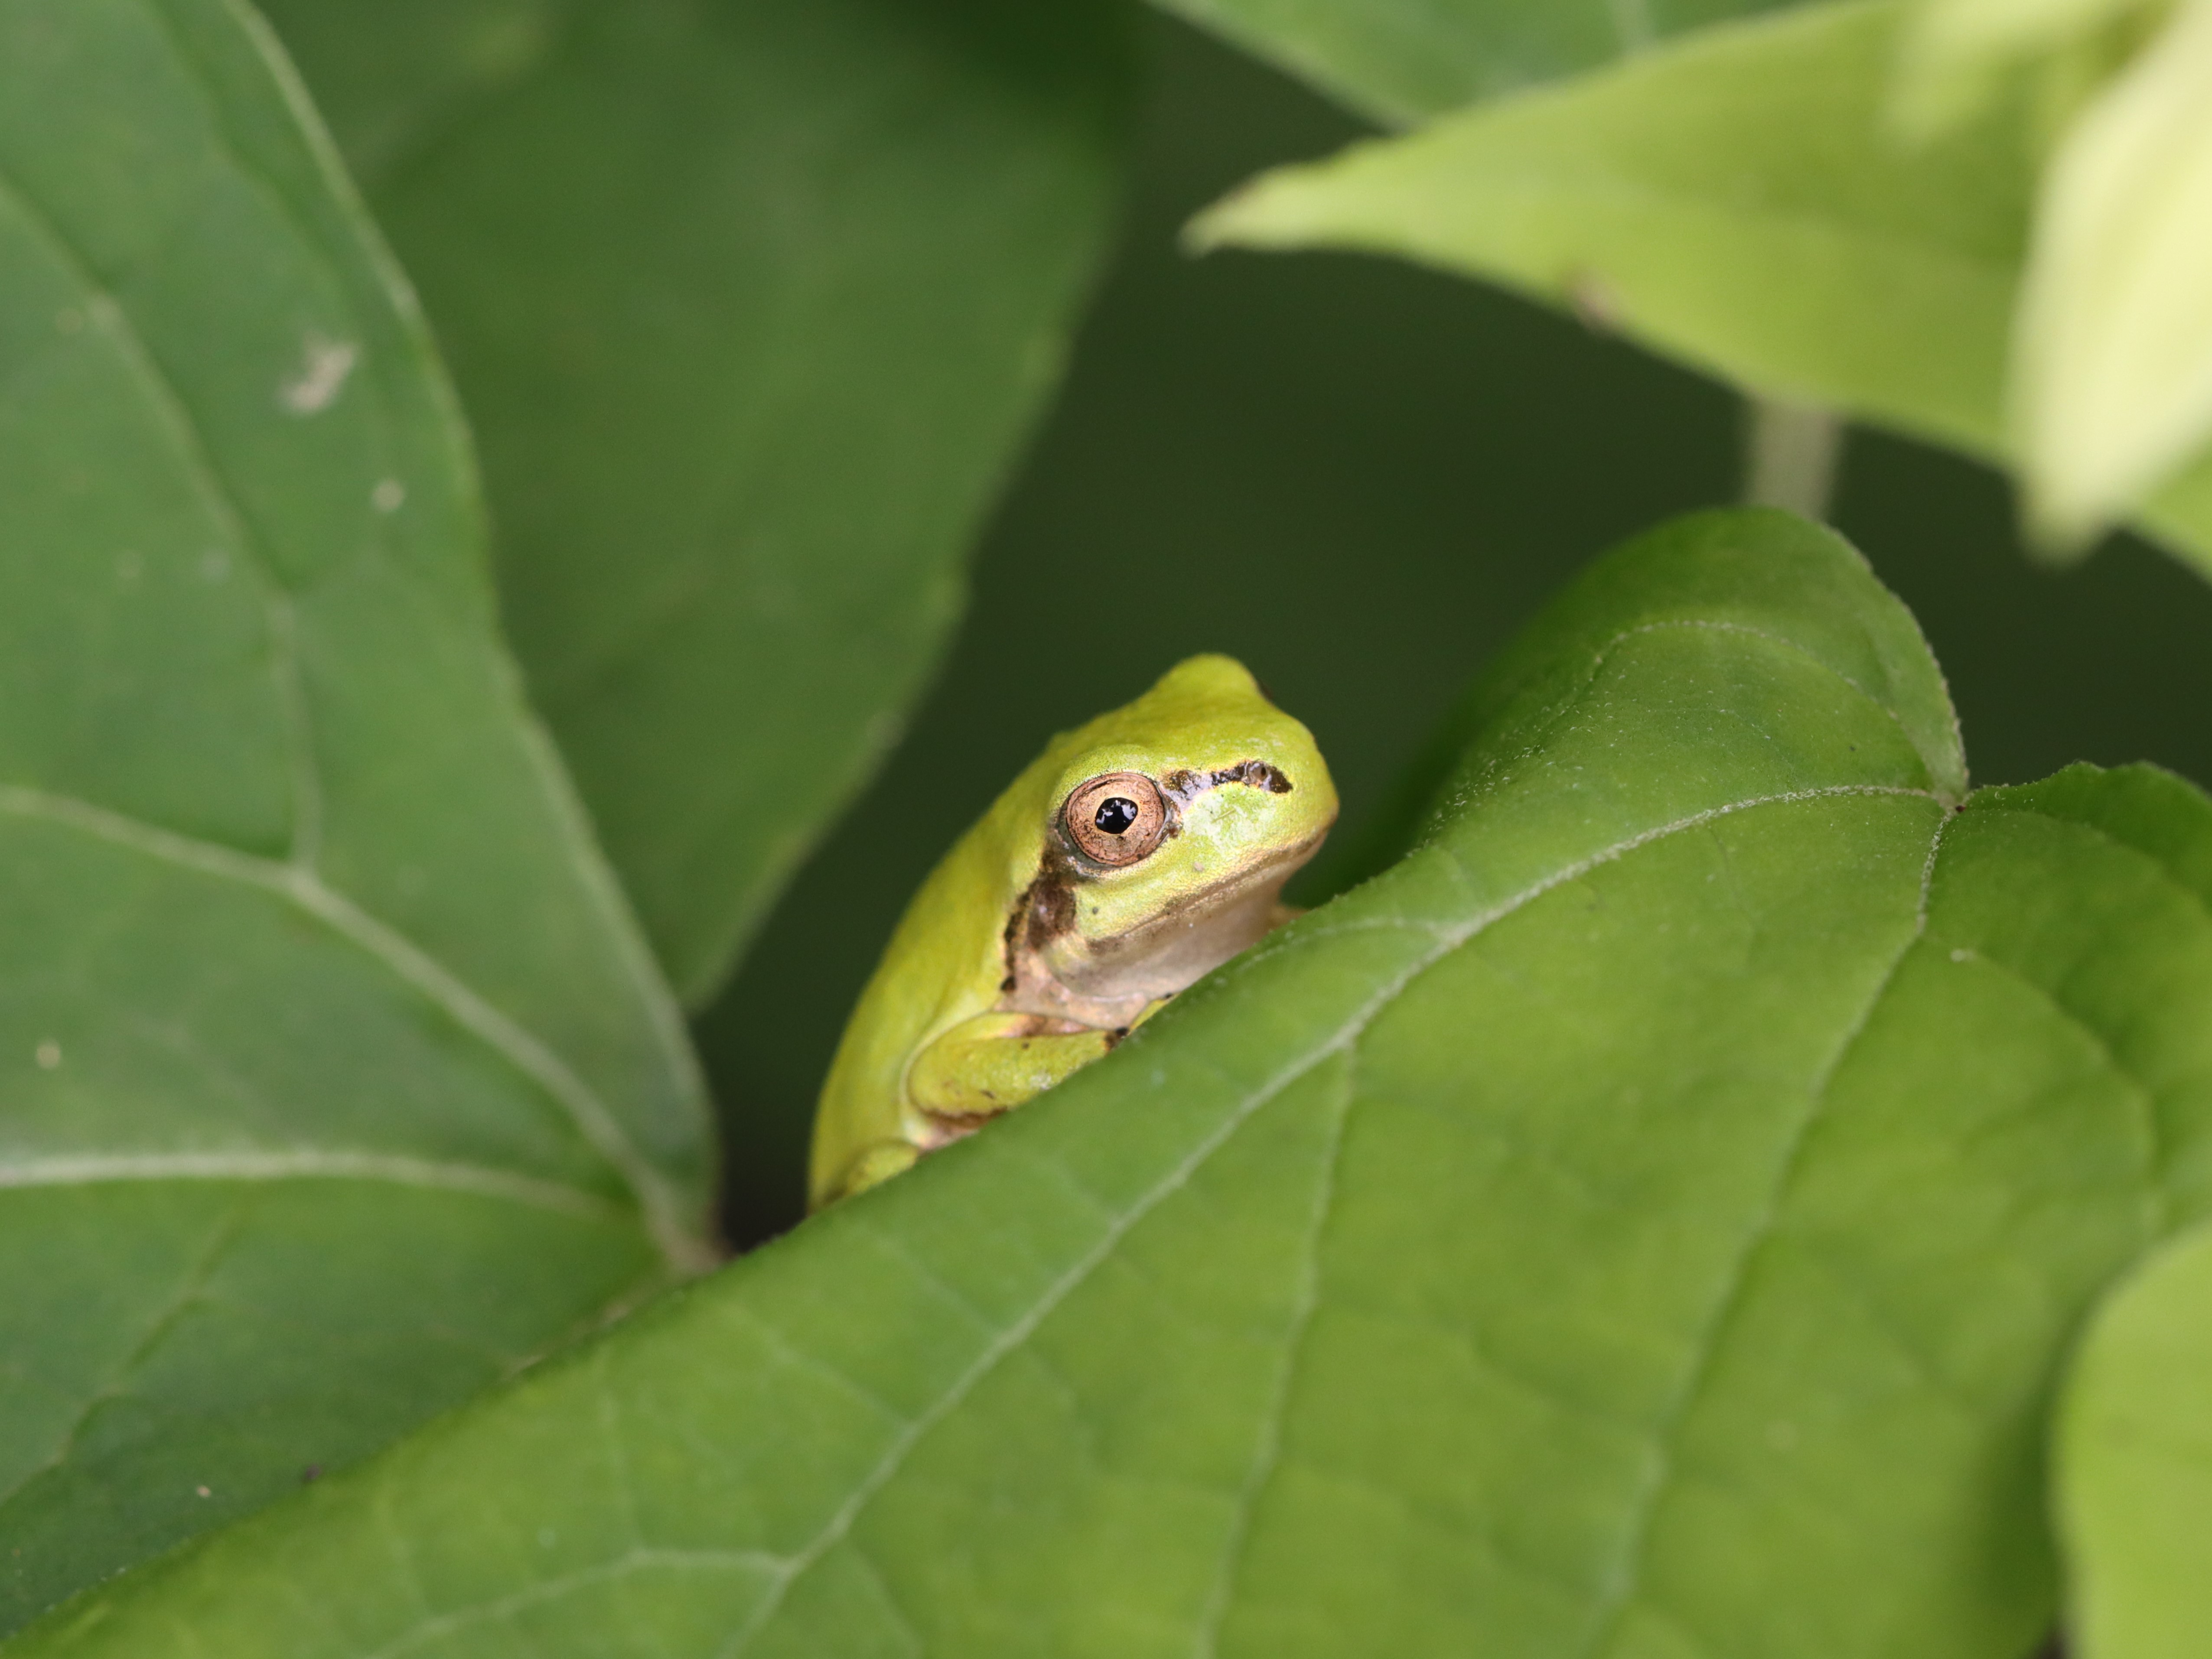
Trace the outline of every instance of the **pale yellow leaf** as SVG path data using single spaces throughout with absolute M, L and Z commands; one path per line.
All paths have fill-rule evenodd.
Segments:
M 2085 109 L 2065 137 L 2045 174 L 2027 278 L 2016 319 L 2012 382 L 2013 416 L 2033 527 L 2053 547 L 2081 546 L 2185 461 L 2212 429 L 2212 0 L 2186 0 L 2149 46 Z
M 2000 88 L 2006 73 L 2027 60 L 2063 50 L 2083 38 L 2160 5 L 2164 0 L 1918 0 L 1901 33 L 1891 116 L 1902 132 L 1922 141 L 1943 133 L 1980 112 Z

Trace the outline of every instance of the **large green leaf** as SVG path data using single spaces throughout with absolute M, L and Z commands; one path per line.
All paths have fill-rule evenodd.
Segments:
M 1667 36 L 1700 26 L 1796 3 L 1792 0 L 1156 0 L 1160 5 L 1216 31 L 1385 123 L 1407 124 L 1525 83 L 1557 77 L 1644 50 Z
M 415 315 L 264 30 L 225 0 L 0 0 L 0 1628 L 133 1559 L 376 1445 L 704 1251 L 705 1121 L 678 1018 L 497 644 L 473 478 L 448 393 Z
M 890 743 L 960 610 L 966 548 L 1030 417 L 1054 382 L 1070 317 L 1103 246 L 1116 189 L 1127 67 L 1118 12 L 1091 0 L 276 0 L 270 8 L 414 280 L 453 366 L 484 457 L 506 619 L 531 684 L 668 973 L 689 1000 L 709 995 L 787 874 Z
M 1604 560 L 1508 655 L 1477 699 L 1480 730 L 1421 845 L 1390 872 L 1278 934 L 1048 1098 L 459 1413 L 377 1462 L 58 1616 L 17 1651 L 90 1656 L 189 1645 L 228 1656 L 816 1655 L 1919 1655 L 2018 1659 L 2050 1613 L 2051 1571 L 2036 1488 L 2039 1413 L 2062 1343 L 2102 1281 L 2207 1193 L 2212 803 L 2162 773 L 2078 774 L 1969 803 L 1948 700 L 1911 619 L 1836 538 L 1775 513 L 1685 520 Z
M 1274 248 L 1339 246 L 1392 253 L 1496 283 L 1568 308 L 1720 378 L 2002 460 L 2007 448 L 2003 387 L 2013 309 L 2027 247 L 2037 144 L 2027 100 L 2001 100 L 1980 118 L 1919 145 L 1899 137 L 1888 114 L 1902 10 L 1893 0 L 1841 0 L 1701 34 L 1571 82 L 1454 116 L 1406 139 L 1366 143 L 1321 163 L 1274 171 L 1209 211 L 1194 228 L 1200 241 Z M 2212 570 L 2212 464 L 2167 487 L 2146 513 L 2149 528 Z
M 2199 1227 L 2160 1253 L 2100 1310 L 2068 1382 L 2057 1443 L 2060 1528 L 2067 1547 L 2071 1650 L 2087 1659 L 2185 1659 L 2202 1651 L 2212 1611 L 2212 1580 L 2206 1573 L 2207 1540 L 2212 1540 L 2212 1229 Z

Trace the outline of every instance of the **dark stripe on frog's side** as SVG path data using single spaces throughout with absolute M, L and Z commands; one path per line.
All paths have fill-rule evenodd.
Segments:
M 1041 861 L 1037 875 L 1022 892 L 1010 915 L 1003 936 L 1010 969 L 1018 950 L 1036 951 L 1074 927 L 1076 911 L 1073 890 L 1081 876 L 1064 854 L 1048 846 Z
M 1022 892 L 1011 910 L 1002 933 L 1002 961 L 1006 970 L 1000 988 L 1002 995 L 1013 994 L 1018 985 L 1017 960 L 1022 950 L 1036 952 L 1060 935 L 1073 930 L 1075 920 L 1074 884 L 1080 878 L 1067 857 L 1054 846 L 1048 845 L 1041 860 L 1038 874 Z
M 1002 933 L 1001 948 L 1002 962 L 1006 970 L 999 989 L 1002 996 L 1012 994 L 1018 985 L 1018 975 L 1014 968 L 1018 934 L 1025 915 L 1034 884 L 1029 888 L 1025 888 L 1012 908 Z

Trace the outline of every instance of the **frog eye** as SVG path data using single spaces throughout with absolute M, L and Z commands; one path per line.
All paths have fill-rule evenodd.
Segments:
M 1110 868 L 1133 865 L 1149 856 L 1163 841 L 1168 826 L 1168 805 L 1157 784 L 1140 772 L 1120 771 L 1103 774 L 1085 781 L 1071 793 L 1061 811 L 1066 833 L 1086 857 Z

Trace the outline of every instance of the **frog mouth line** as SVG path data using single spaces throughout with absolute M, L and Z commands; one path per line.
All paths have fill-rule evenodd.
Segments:
M 1206 910 L 1226 890 L 1249 889 L 1262 884 L 1277 869 L 1284 871 L 1284 880 L 1314 856 L 1333 826 L 1333 821 L 1298 842 L 1279 848 L 1249 864 L 1237 866 L 1220 878 L 1169 902 L 1130 933 L 1092 945 L 1093 952 L 1103 956 L 1127 949 L 1140 938 L 1163 929 L 1192 912 Z

